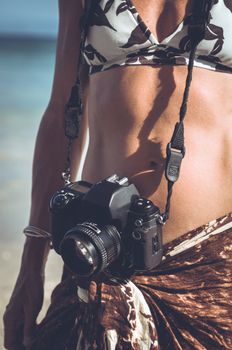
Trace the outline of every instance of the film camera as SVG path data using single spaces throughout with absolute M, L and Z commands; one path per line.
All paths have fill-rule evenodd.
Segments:
M 128 277 L 137 272 L 147 271 L 152 269 L 158 265 L 162 258 L 162 226 L 159 221 L 160 211 L 150 200 L 140 197 L 139 193 L 134 184 L 130 184 L 127 178 L 114 175 L 94 184 L 83 181 L 71 183 L 54 194 L 50 203 L 53 247 L 57 253 L 61 255 L 67 266 L 78 276 L 91 278 L 103 271 L 115 276 Z

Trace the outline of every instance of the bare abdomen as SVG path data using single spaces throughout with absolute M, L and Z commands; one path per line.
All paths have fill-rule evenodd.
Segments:
M 149 198 L 164 211 L 166 201 L 167 183 L 164 175 L 166 151 L 166 145 L 170 141 L 178 115 L 181 102 L 186 74 L 186 67 L 164 67 L 160 69 L 143 66 L 120 68 L 92 76 L 90 80 L 89 112 L 90 140 L 82 176 L 86 181 L 95 182 L 115 173 L 122 176 L 126 176 L 136 185 L 142 196 Z M 230 211 L 232 207 L 232 198 L 231 194 L 232 180 L 231 154 L 232 146 L 232 113 L 229 94 L 226 88 L 232 79 L 231 75 L 195 69 L 185 126 L 185 133 L 186 155 L 183 161 L 179 180 L 174 186 L 171 207 L 170 219 L 165 227 L 164 241 L 169 241 L 182 234 Z

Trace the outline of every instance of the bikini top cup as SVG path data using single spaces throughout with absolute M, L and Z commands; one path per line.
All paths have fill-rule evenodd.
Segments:
M 160 42 L 155 37 L 143 21 L 133 4 L 133 0 L 97 0 L 89 19 L 89 28 L 84 45 L 83 55 L 89 67 L 89 74 L 107 70 L 115 67 L 129 65 L 151 65 L 155 66 L 166 65 L 188 65 L 189 59 L 189 54 L 188 25 L 190 16 L 187 16 L 177 27 L 173 33 Z M 232 1 L 228 0 L 215 0 L 210 13 L 210 21 L 206 31 L 205 37 L 198 45 L 194 62 L 194 66 L 224 72 L 232 73 Z

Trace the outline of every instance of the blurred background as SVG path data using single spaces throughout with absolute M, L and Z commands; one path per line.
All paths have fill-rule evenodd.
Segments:
M 58 0 L 25 0 L 15 1 L 0 0 L 0 118 L 1 122 L 0 133 L 0 217 L 1 226 L 0 239 L 1 244 L 0 259 L 0 289 L 1 293 L 0 310 L 1 320 L 3 311 L 8 300 L 18 273 L 24 239 L 22 232 L 27 223 L 29 213 L 32 157 L 37 129 L 42 115 L 46 107 L 50 94 L 54 67 L 58 18 Z M 45 311 L 48 304 L 51 290 L 59 279 L 61 264 L 60 259 L 52 252 L 49 259 L 47 271 L 45 299 L 45 304 L 40 319 Z M 3 330 L 1 321 L 0 340 L 0 349 L 4 349 L 2 340 Z

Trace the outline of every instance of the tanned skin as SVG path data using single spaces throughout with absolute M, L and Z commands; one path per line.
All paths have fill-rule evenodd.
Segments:
M 166 152 L 166 146 L 170 139 L 177 121 L 183 94 L 187 70 L 186 66 L 166 66 L 160 67 L 142 66 L 118 67 L 117 68 L 90 76 L 85 92 L 86 111 L 82 126 L 81 137 L 76 141 L 73 153 L 72 179 L 76 176 L 85 139 L 87 127 L 89 126 L 90 140 L 82 175 L 83 179 L 93 183 L 115 173 L 122 176 L 127 176 L 137 187 L 141 195 L 151 199 L 163 211 L 166 203 L 167 185 L 164 175 Z M 164 242 L 170 241 L 190 230 L 231 211 L 232 203 L 231 193 L 232 183 L 232 113 L 231 92 L 228 86 L 232 86 L 232 75 L 194 67 L 193 78 L 185 124 L 185 142 L 187 151 L 182 165 L 180 178 L 174 187 L 171 203 L 170 219 L 164 228 Z M 52 92 L 49 104 L 42 119 L 36 142 L 33 167 L 33 180 L 30 224 L 49 230 L 48 202 L 52 194 L 63 185 L 60 175 L 64 167 L 66 152 L 66 142 L 63 128 L 64 106 L 75 78 L 79 46 L 78 40 L 80 33 L 77 25 L 82 11 L 81 0 L 59 0 L 60 18 L 56 65 Z M 42 306 L 44 270 L 49 248 L 47 243 L 30 238 L 26 240 L 19 276 L 4 317 L 5 331 L 5 345 L 8 350 L 30 350 L 30 341 L 35 329 L 37 316 Z M 173 32 L 181 21 L 191 10 L 191 1 L 185 0 L 178 1 L 154 0 L 132 0 L 145 22 L 158 40 L 160 41 Z

